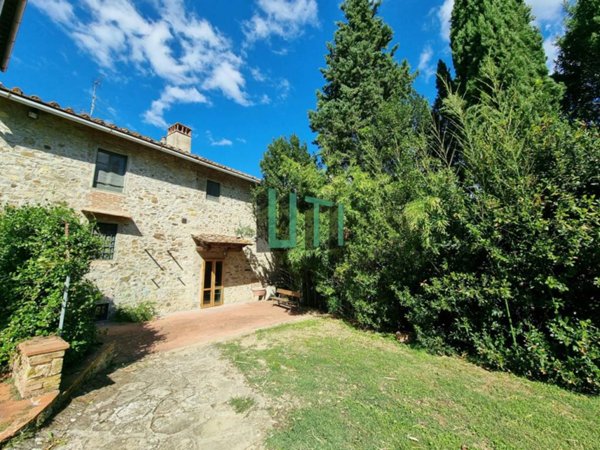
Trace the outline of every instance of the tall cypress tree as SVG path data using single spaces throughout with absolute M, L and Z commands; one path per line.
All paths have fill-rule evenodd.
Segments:
M 542 91 L 548 94 L 547 100 L 552 98 L 559 99 L 560 89 L 548 75 L 542 37 L 538 29 L 531 24 L 532 18 L 530 8 L 521 0 L 456 0 L 452 14 L 451 43 L 457 84 L 460 93 L 464 94 L 468 104 L 477 103 L 482 91 L 486 91 L 486 69 L 491 66 L 495 69 L 497 80 L 502 85 L 514 85 L 524 94 Z
M 436 77 L 436 85 L 437 95 L 433 105 L 433 112 L 436 116 L 440 117 L 444 101 L 452 90 L 453 84 L 452 76 L 448 67 L 444 61 L 440 59 L 437 64 Z
M 404 101 L 419 101 L 412 87 L 413 78 L 407 63 L 399 64 L 393 59 L 396 47 L 388 48 L 393 36 L 392 30 L 377 14 L 381 0 L 346 0 L 341 7 L 347 21 L 338 23 L 333 43 L 328 43 L 329 52 L 326 56 L 327 67 L 321 70 L 327 83 L 317 94 L 317 110 L 308 112 L 312 130 L 318 133 L 316 142 L 320 148 L 322 158 L 329 172 L 335 173 L 357 163 L 361 168 L 366 166 L 364 150 L 366 144 L 364 131 L 378 126 L 378 122 L 382 115 L 394 116 L 390 110 Z M 376 146 L 382 146 L 380 141 Z
M 565 36 L 559 41 L 560 51 L 558 59 L 556 79 L 564 83 L 566 88 L 563 104 L 565 110 L 572 118 L 578 118 L 591 123 L 600 124 L 600 0 L 578 0 L 576 4 L 567 8 L 568 16 Z
M 454 139 L 455 130 L 452 126 L 452 121 L 444 112 L 444 101 L 454 89 L 454 81 L 448 67 L 444 61 L 440 59 L 438 62 L 436 76 L 436 83 L 437 95 L 432 108 L 432 113 L 435 129 L 435 133 L 431 140 L 430 145 L 433 154 L 444 159 L 449 164 L 455 163 L 454 158 Z

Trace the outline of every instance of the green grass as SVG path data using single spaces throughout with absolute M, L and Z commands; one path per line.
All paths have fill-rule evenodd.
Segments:
M 506 373 L 490 372 L 458 358 L 433 356 L 376 334 L 359 331 L 333 319 L 316 319 L 262 331 L 255 335 L 221 346 L 224 352 L 246 376 L 249 382 L 270 399 L 279 424 L 267 440 L 267 447 L 282 449 L 383 449 L 426 448 L 447 449 L 474 448 L 555 449 L 600 448 L 600 398 L 583 396 L 549 385 L 529 381 Z
M 242 414 L 252 408 L 255 404 L 255 400 L 250 397 L 235 397 L 230 399 L 228 403 L 238 414 Z

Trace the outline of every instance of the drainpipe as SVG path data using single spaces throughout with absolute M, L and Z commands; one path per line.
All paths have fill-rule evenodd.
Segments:
M 64 324 L 68 299 L 68 293 L 70 285 L 70 276 L 69 273 L 66 277 L 64 286 L 63 297 L 61 308 L 59 323 L 59 335 L 62 335 Z M 69 223 L 65 221 L 65 235 L 67 243 L 66 258 L 68 262 L 70 255 L 68 247 L 69 231 Z

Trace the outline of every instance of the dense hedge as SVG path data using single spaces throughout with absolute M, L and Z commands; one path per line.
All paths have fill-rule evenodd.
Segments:
M 297 270 L 296 279 L 310 279 L 327 302 L 329 310 L 353 320 L 359 326 L 385 331 L 414 330 L 418 343 L 434 352 L 464 354 L 489 367 L 510 371 L 584 392 L 600 393 L 600 138 L 598 130 L 562 120 L 558 114 L 538 114 L 537 98 L 524 98 L 510 88 L 494 89 L 478 105 L 466 106 L 460 97 L 451 95 L 443 106 L 456 131 L 455 146 L 459 151 L 452 163 L 425 150 L 399 151 L 394 169 L 368 170 L 352 164 L 341 174 L 327 177 L 315 195 L 345 204 L 347 242 L 343 249 L 304 250 L 301 246 L 288 253 L 289 268 Z M 265 184 L 277 186 L 277 179 L 294 180 L 295 175 L 288 170 L 266 172 Z M 364 155 L 377 151 L 365 146 Z
M 65 278 L 68 273 L 72 279 L 63 337 L 72 345 L 67 357 L 74 358 L 82 355 L 95 341 L 94 304 L 102 297 L 97 288 L 83 277 L 89 270 L 90 261 L 98 254 L 101 244 L 98 238 L 93 234 L 91 225 L 82 223 L 74 211 L 62 206 L 43 207 L 39 206 L 28 206 L 18 207 L 6 206 L 0 214 L 0 372 L 5 370 L 18 342 L 34 336 L 57 334 Z M 69 223 L 69 236 L 65 238 L 65 223 Z

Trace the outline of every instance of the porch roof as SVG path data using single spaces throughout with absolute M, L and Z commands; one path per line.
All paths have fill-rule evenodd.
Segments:
M 197 245 L 198 251 L 208 251 L 212 249 L 219 249 L 242 250 L 245 246 L 252 245 L 254 241 L 239 237 L 214 234 L 198 234 L 192 236 Z

